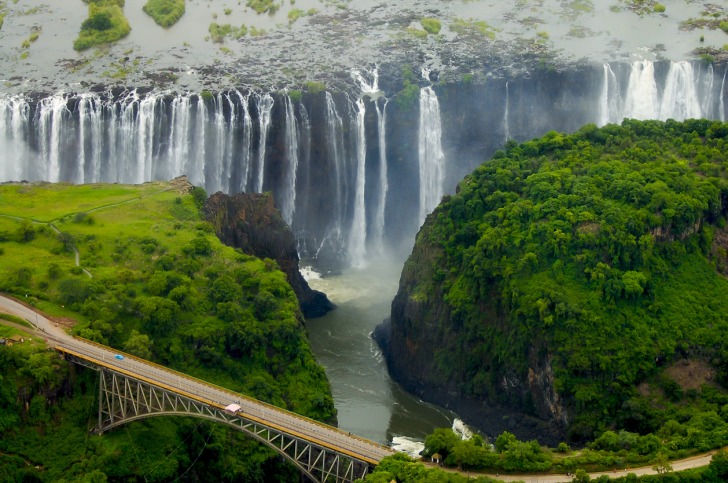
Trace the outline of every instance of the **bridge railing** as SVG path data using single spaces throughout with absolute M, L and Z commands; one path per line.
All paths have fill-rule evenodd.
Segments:
M 231 395 L 231 403 L 237 400 L 245 400 L 263 406 L 267 409 L 287 414 L 291 417 L 313 424 L 331 431 L 335 431 L 339 433 L 343 436 L 356 439 L 387 451 L 392 451 L 390 447 L 383 445 L 362 437 L 344 431 L 338 428 L 288 410 L 257 399 L 208 382 L 159 364 L 138 357 L 96 342 L 77 336 L 72 336 L 77 340 L 124 356 L 142 363 L 146 364 L 188 380 Z

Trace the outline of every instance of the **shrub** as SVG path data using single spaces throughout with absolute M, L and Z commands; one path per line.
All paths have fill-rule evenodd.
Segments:
M 244 24 L 240 28 L 236 28 L 229 24 L 218 24 L 214 22 L 210 24 L 208 31 L 213 42 L 220 43 L 224 42 L 224 41 L 227 36 L 231 36 L 235 38 L 239 38 L 243 36 L 247 33 L 247 28 Z
M 326 91 L 326 86 L 324 83 L 313 81 L 308 81 L 305 83 L 306 91 L 312 94 L 315 94 Z
M 148 2 L 144 5 L 143 10 L 154 19 L 157 24 L 163 27 L 167 28 L 175 24 L 182 16 L 185 12 L 185 0 L 148 0 Z
M 665 12 L 666 8 L 665 5 L 658 3 L 656 3 L 653 8 L 655 12 L 660 13 Z
M 248 0 L 246 5 L 254 10 L 259 14 L 266 13 L 273 14 L 279 9 L 279 5 L 274 2 L 274 0 Z
M 130 26 L 119 5 L 115 3 L 89 3 L 89 17 L 82 24 L 79 36 L 74 43 L 74 49 L 79 51 L 87 49 L 93 46 L 116 41 L 128 35 L 131 30 Z
M 719 28 L 725 32 L 728 33 L 728 20 L 724 21 L 721 21 L 719 24 Z
M 440 32 L 441 28 L 441 23 L 438 19 L 432 18 L 421 18 L 420 22 L 424 30 L 429 34 L 436 35 Z

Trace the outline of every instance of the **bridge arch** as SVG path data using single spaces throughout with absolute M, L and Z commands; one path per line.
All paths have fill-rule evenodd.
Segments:
M 99 401 L 98 424 L 91 432 L 99 434 L 132 421 L 159 416 L 184 416 L 200 418 L 224 424 L 240 431 L 275 450 L 315 482 L 349 483 L 364 477 L 377 462 L 364 460 L 332 446 L 324 441 L 304 436 L 242 412 L 232 414 L 216 403 L 191 395 L 186 395 L 104 367 L 95 366 L 83 360 L 71 360 L 99 371 Z

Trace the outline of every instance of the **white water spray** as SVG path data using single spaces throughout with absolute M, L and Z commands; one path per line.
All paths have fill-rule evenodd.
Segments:
M 652 119 L 656 119 L 659 112 L 659 107 L 657 87 L 654 76 L 654 64 L 650 61 L 643 60 L 633 62 L 628 84 L 627 96 L 625 102 L 624 117 L 633 118 L 641 120 Z
M 353 117 L 352 122 L 356 130 L 356 161 L 357 165 L 356 176 L 356 184 L 352 225 L 349 235 L 349 254 L 352 265 L 359 267 L 363 266 L 366 253 L 366 215 L 365 196 L 366 164 L 366 147 L 365 126 L 364 122 L 365 116 L 365 105 L 363 99 L 360 98 L 355 101 L 356 111 Z
M 296 177 L 298 166 L 298 129 L 294 110 L 293 103 L 287 94 L 285 97 L 285 131 L 286 153 L 288 163 L 284 187 L 284 193 L 282 193 L 281 214 L 284 220 L 290 225 L 292 224 L 296 200 Z
M 700 105 L 695 86 L 695 78 L 692 64 L 686 61 L 671 63 L 667 76 L 660 105 L 658 118 L 662 120 L 673 119 L 681 121 L 686 119 L 702 117 Z
M 61 128 L 64 124 L 63 117 L 71 115 L 66 106 L 67 102 L 66 96 L 61 93 L 52 96 L 41 100 L 39 106 L 39 118 L 38 116 L 39 130 L 42 141 L 42 157 L 45 162 L 46 168 L 44 178 L 49 181 L 54 183 L 60 181 L 60 154 Z
M 252 120 L 249 111 L 249 104 L 250 94 L 243 96 L 239 91 L 235 91 L 239 99 L 242 118 L 242 127 L 240 157 L 239 162 L 240 181 L 238 187 L 238 191 L 245 192 L 248 188 L 252 155 Z M 240 121 L 240 115 L 235 117 L 235 127 L 238 128 Z
M 505 89 L 506 96 L 505 101 L 505 109 L 503 123 L 504 134 L 505 142 L 511 139 L 511 136 L 509 126 L 509 82 L 506 80 Z
M 600 98 L 600 112 L 598 124 L 600 126 L 619 121 L 619 106 L 621 103 L 621 97 L 619 89 L 619 85 L 615 74 L 608 63 L 603 64 L 603 79 L 602 90 Z
M 382 109 L 380 109 L 378 101 L 374 101 L 377 115 L 378 125 L 378 143 L 380 160 L 379 183 L 379 190 L 374 220 L 373 219 L 372 235 L 378 252 L 382 253 L 384 246 L 385 214 L 386 210 L 386 201 L 388 189 L 388 170 L 386 148 L 386 110 L 388 101 L 385 97 Z
M 190 106 L 190 97 L 179 95 L 172 99 L 169 141 L 170 148 L 169 155 L 169 170 L 168 174 L 170 178 L 178 176 L 184 173 L 185 168 L 184 163 L 189 158 L 189 154 Z
M 268 93 L 258 97 L 259 129 L 260 128 L 258 151 L 258 167 L 256 181 L 254 191 L 259 193 L 263 192 L 265 169 L 265 158 L 267 138 L 271 123 L 271 114 L 274 102 L 272 96 Z
M 427 215 L 437 206 L 443 194 L 444 174 L 444 156 L 441 145 L 441 138 L 442 134 L 440 112 L 438 99 L 433 89 L 429 86 L 420 89 L 419 138 L 418 148 L 419 158 L 419 225 L 423 223 Z M 423 69 L 423 76 L 429 81 L 429 73 Z
M 0 98 L 0 161 L 0 180 L 17 180 L 29 178 L 30 171 L 29 167 L 30 161 L 25 143 L 23 141 L 23 132 L 27 125 L 30 107 L 25 99 L 21 97 L 12 97 L 8 98 Z
M 725 104 L 724 97 L 725 85 L 726 75 L 728 72 L 728 68 L 724 71 L 724 75 L 722 80 L 720 93 L 719 100 L 719 117 L 720 121 L 724 122 L 726 121 Z
M 327 141 L 328 155 L 333 164 L 334 178 L 334 201 L 335 211 L 334 230 L 338 230 L 343 224 L 344 202 L 344 195 L 347 190 L 346 175 L 345 168 L 342 164 L 344 151 L 343 122 L 337 111 L 336 106 L 328 90 L 325 94 L 326 103 Z

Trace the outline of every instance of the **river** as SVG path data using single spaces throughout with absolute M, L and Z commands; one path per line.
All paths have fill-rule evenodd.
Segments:
M 424 402 L 405 391 L 390 378 L 381 352 L 370 336 L 376 325 L 389 315 L 391 302 L 396 293 L 402 261 L 387 261 L 379 264 L 370 264 L 364 268 L 350 268 L 337 275 L 320 278 L 314 271 L 302 270 L 312 288 L 324 292 L 338 307 L 324 317 L 307 320 L 310 342 L 317 360 L 325 367 L 338 413 L 339 428 L 406 452 L 415 453 L 421 449 L 424 438 L 436 428 L 451 427 L 462 431 L 462 424 L 453 412 Z

